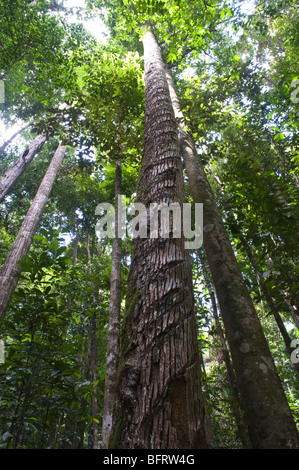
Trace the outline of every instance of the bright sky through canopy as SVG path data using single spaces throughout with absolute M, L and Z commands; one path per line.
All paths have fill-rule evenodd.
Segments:
M 96 38 L 102 42 L 106 42 L 107 36 L 110 33 L 103 23 L 99 18 L 92 18 L 94 19 L 82 20 L 84 27 Z M 65 0 L 64 6 L 68 8 L 85 8 L 85 0 Z M 79 18 L 74 14 L 74 22 L 81 21 L 80 16 Z

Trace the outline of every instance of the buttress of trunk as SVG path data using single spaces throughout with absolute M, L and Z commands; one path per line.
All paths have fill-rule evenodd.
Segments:
M 46 135 L 42 134 L 36 137 L 29 145 L 23 153 L 16 161 L 13 166 L 9 168 L 0 180 L 0 204 L 5 197 L 16 183 L 19 177 L 23 174 L 26 169 L 30 164 L 35 156 L 40 151 L 44 144 L 46 140 Z
M 204 430 L 204 412 L 201 388 L 201 370 L 194 305 L 191 264 L 188 252 L 185 248 L 183 238 L 152 237 L 133 239 L 132 259 L 127 288 L 126 304 L 121 333 L 121 349 L 113 426 L 109 443 L 109 448 L 182 449 L 194 449 L 206 446 Z M 177 203 L 181 206 L 184 202 L 184 187 L 182 165 L 179 153 L 176 123 L 174 117 L 162 60 L 156 39 L 151 32 L 146 32 L 143 37 L 145 65 L 145 115 L 144 150 L 137 190 L 137 202 L 142 202 L 148 209 L 150 203 Z
M 29 252 L 33 239 L 35 233 L 42 216 L 44 209 L 49 197 L 63 159 L 67 148 L 59 145 L 54 155 L 41 184 L 24 220 L 17 236 L 13 244 L 10 252 L 6 260 L 0 275 L 0 317 L 4 317 L 6 311 L 9 305 L 11 297 L 17 285 L 19 276 L 22 270 L 21 265 L 17 263 Z
M 241 403 L 253 448 L 295 448 L 299 447 L 298 433 L 272 357 L 257 314 L 241 273 L 211 188 L 196 150 L 192 135 L 186 129 L 184 118 L 169 70 L 166 67 L 166 72 L 173 105 L 178 123 L 181 142 L 181 147 L 192 196 L 195 203 L 203 203 L 203 239 L 208 261 L 221 311 L 240 393 Z
M 102 440 L 101 449 L 107 449 L 109 445 L 109 440 L 112 427 L 113 415 L 113 410 L 115 395 L 118 363 L 119 359 L 120 319 L 121 297 L 121 269 L 122 247 L 122 239 L 118 236 L 119 218 L 118 196 L 121 196 L 121 160 L 116 161 L 115 182 L 115 235 L 113 240 L 111 273 L 110 290 L 109 319 L 107 352 L 105 385 L 104 402 L 102 432 Z

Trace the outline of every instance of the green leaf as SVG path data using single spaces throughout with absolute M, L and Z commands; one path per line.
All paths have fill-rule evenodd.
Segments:
M 276 142 L 280 141 L 284 139 L 284 134 L 282 133 L 277 134 L 274 138 L 274 139 Z
M 62 255 L 67 249 L 67 247 L 65 246 L 61 246 L 63 247 L 59 247 L 56 252 L 56 256 L 58 257 Z

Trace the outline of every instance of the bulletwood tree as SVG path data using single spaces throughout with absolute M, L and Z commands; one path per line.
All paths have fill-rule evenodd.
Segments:
M 18 283 L 18 279 L 22 269 L 20 262 L 29 251 L 36 231 L 52 189 L 54 183 L 66 152 L 66 147 L 59 145 L 51 161 L 47 171 L 42 181 L 23 222 L 16 238 L 8 255 L 0 274 L 0 317 L 3 318 L 9 305 L 11 297 Z
M 201 387 L 201 372 L 192 284 L 191 265 L 188 252 L 184 246 L 184 238 L 162 238 L 161 234 L 156 238 L 136 238 L 133 242 L 131 267 L 128 281 L 125 313 L 121 335 L 121 349 L 113 426 L 109 444 L 111 448 L 143 448 L 152 449 L 205 448 L 204 411 Z M 163 64 L 157 42 L 152 32 L 146 31 L 143 38 L 145 65 L 145 114 L 144 151 L 137 191 L 137 201 L 149 207 L 149 203 L 184 203 L 184 189 L 182 167 L 179 151 L 176 126 Z

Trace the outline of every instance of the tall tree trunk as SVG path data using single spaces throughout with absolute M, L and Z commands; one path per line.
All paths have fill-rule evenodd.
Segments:
M 223 183 L 210 167 L 209 170 L 215 180 L 221 188 L 221 193 L 223 201 L 227 208 L 228 208 L 230 217 L 233 224 L 233 229 L 239 234 L 241 242 L 246 252 L 258 279 L 261 291 L 262 291 L 272 313 L 276 310 L 273 300 L 266 286 L 263 278 L 256 263 L 251 249 L 246 239 L 242 235 L 240 227 L 237 224 L 233 212 L 229 207 L 227 200 Z M 290 311 L 292 317 L 295 325 L 299 330 L 299 317 L 296 313 L 297 309 L 295 303 L 294 295 L 282 288 L 280 291 L 286 305 Z M 291 341 L 278 313 L 274 315 L 286 345 L 287 351 L 291 353 L 288 345 Z M 286 277 L 286 283 L 288 286 L 297 285 L 298 281 L 293 274 L 293 266 L 290 266 L 289 274 Z M 269 255 L 267 254 L 266 258 L 271 270 L 274 270 L 274 265 Z M 277 259 L 276 264 L 281 267 L 282 261 Z M 285 201 L 285 210 L 287 210 L 288 201 Z M 278 187 L 275 183 L 273 186 L 277 188 Z M 296 369 L 299 367 L 299 365 L 295 365 Z
M 241 403 L 253 448 L 295 448 L 299 447 L 298 433 L 273 360 L 257 314 L 241 273 L 211 188 L 196 150 L 192 135 L 188 132 L 169 70 L 165 68 L 173 105 L 178 123 L 182 151 L 192 196 L 195 203 L 204 203 L 204 219 L 203 230 L 204 244 L 223 319 L 225 330 L 231 353 L 241 398 Z
M 40 151 L 46 140 L 46 135 L 42 134 L 36 137 L 29 145 L 23 153 L 16 161 L 12 167 L 10 167 L 2 177 L 0 181 L 0 204 L 5 197 L 15 184 L 20 176 L 21 176 L 32 161 L 36 154 Z
M 298 274 L 297 277 L 294 273 L 294 267 L 288 263 L 289 267 L 289 272 L 285 276 L 285 280 L 288 287 L 288 291 L 278 280 L 278 285 L 281 285 L 280 292 L 289 308 L 292 317 L 295 325 L 299 330 L 299 317 L 298 313 L 299 309 L 299 295 L 295 292 L 290 292 L 290 287 L 298 285 Z M 267 262 L 271 270 L 275 271 L 275 266 L 283 266 L 287 260 L 279 257 L 275 255 L 275 264 L 269 254 L 267 254 L 266 257 Z
M 11 297 L 17 285 L 19 276 L 22 269 L 19 263 L 28 252 L 32 243 L 33 238 L 41 218 L 63 159 L 67 148 L 59 145 L 54 155 L 41 184 L 24 220 L 14 243 L 4 265 L 0 275 L 0 317 L 4 317 L 6 311 L 10 302 Z
M 204 278 L 210 297 L 212 305 L 212 309 L 215 322 L 221 345 L 223 356 L 227 371 L 229 384 L 233 401 L 233 412 L 238 430 L 238 434 L 242 444 L 243 448 L 250 448 L 251 446 L 248 436 L 248 432 L 244 423 L 240 406 L 240 399 L 234 369 L 230 358 L 230 354 L 219 319 L 217 305 L 214 290 L 210 281 L 203 253 L 198 249 L 198 254 Z
M 193 293 L 191 264 L 188 252 L 185 248 L 183 238 L 163 238 L 134 238 L 132 250 L 132 261 L 128 282 L 125 314 L 123 320 L 121 336 L 121 351 L 113 426 L 109 444 L 109 448 L 184 449 L 194 449 L 206 446 L 204 431 L 204 411 L 201 388 L 201 371 Z M 177 137 L 177 130 L 159 47 L 152 32 L 146 32 L 143 37 L 145 65 L 145 116 L 144 151 L 137 191 L 137 201 L 149 207 L 150 203 L 177 203 L 181 205 L 184 201 L 184 190 L 183 175 Z
M 91 339 L 90 337 L 91 343 L 91 380 L 94 385 L 93 393 L 91 401 L 92 428 L 92 449 L 99 449 L 99 433 L 98 414 L 97 391 L 96 380 L 97 382 L 97 340 L 96 336 L 97 328 L 97 317 L 94 312 L 91 322 Z
M 282 290 L 281 291 L 281 295 L 282 294 L 284 298 L 286 303 L 288 306 L 291 313 L 291 315 L 295 325 L 296 325 L 297 329 L 299 329 L 299 317 L 297 307 L 293 301 L 292 303 L 292 299 L 289 293 L 284 289 Z
M 77 222 L 75 222 L 75 237 L 73 247 L 73 267 L 76 267 L 78 255 L 79 237 L 79 230 Z
M 31 370 L 31 377 L 37 377 L 37 372 L 39 369 L 40 360 L 35 358 L 34 363 L 32 363 L 32 357 L 31 353 L 34 348 L 34 337 L 37 327 L 37 317 L 33 316 L 29 331 L 30 339 L 28 346 L 27 355 L 22 368 L 24 375 L 20 379 L 17 389 L 17 396 L 15 409 L 8 429 L 9 437 L 6 443 L 6 449 L 18 448 L 21 440 L 22 435 L 24 432 L 24 420 L 32 399 L 32 387 L 33 381 L 26 380 L 27 375 L 29 370 Z
M 291 356 L 293 349 L 291 346 L 291 339 L 281 317 L 273 299 L 266 285 L 263 277 L 261 273 L 251 248 L 248 242 L 243 235 L 239 225 L 236 220 L 233 212 L 229 206 L 226 196 L 223 183 L 221 181 L 214 173 L 210 168 L 210 171 L 217 183 L 221 185 L 221 190 L 223 202 L 228 210 L 229 212 L 229 225 L 236 234 L 238 234 L 238 238 L 244 249 L 247 255 L 249 261 L 254 271 L 258 284 L 263 295 L 266 301 L 269 308 L 270 312 L 273 316 L 284 341 L 287 353 Z M 299 375 L 299 363 L 293 364 L 293 365 Z
M 113 240 L 110 291 L 109 318 L 106 369 L 105 383 L 104 402 L 102 432 L 102 441 L 101 448 L 106 450 L 109 446 L 109 440 L 112 427 L 113 417 L 113 410 L 115 395 L 117 372 L 119 357 L 120 323 L 121 293 L 121 268 L 122 246 L 122 240 L 118 233 L 120 208 L 118 207 L 119 197 L 121 194 L 121 180 L 122 176 L 121 169 L 121 159 L 116 161 L 115 182 L 115 235 Z
M 19 135 L 29 128 L 32 124 L 33 123 L 29 123 L 14 133 L 8 140 L 4 142 L 0 148 L 0 158 L 1 156 L 1 155 L 9 144 Z
M 90 369 L 91 381 L 94 385 L 93 392 L 91 399 L 91 406 L 92 428 L 92 449 L 98 449 L 99 442 L 98 441 L 98 419 L 97 392 L 97 388 L 95 383 L 97 379 L 97 340 L 96 336 L 97 328 L 97 317 L 96 313 L 93 313 L 90 322 L 88 335 L 89 339 L 89 347 Z M 89 226 L 87 222 L 87 245 L 88 263 L 89 267 L 88 270 L 90 277 L 92 274 L 92 258 L 90 246 L 90 235 Z M 95 309 L 97 303 L 98 297 L 98 288 L 96 284 L 92 282 L 93 288 L 93 305 Z M 86 372 L 89 374 L 89 368 Z

